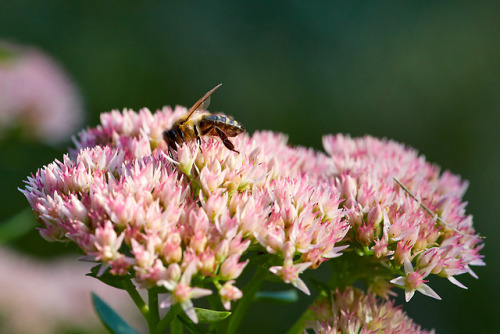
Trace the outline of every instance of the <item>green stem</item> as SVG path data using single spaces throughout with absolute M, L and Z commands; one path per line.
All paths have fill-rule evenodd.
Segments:
M 150 333 L 153 333 L 155 328 L 156 328 L 159 321 L 159 314 L 158 295 L 157 291 L 154 289 L 148 289 L 148 300 L 150 313 L 149 311 L 149 317 L 147 318 L 148 322 L 148 325 Z
M 170 309 L 166 315 L 158 322 L 154 331 L 154 333 L 160 334 L 165 332 L 166 328 L 170 325 L 177 315 L 181 311 L 181 307 L 179 303 L 174 304 L 176 305 L 172 305 Z
M 190 333 L 195 334 L 201 334 L 206 333 L 205 331 L 191 321 L 186 315 L 182 313 L 177 316 L 177 319 L 188 329 Z
M 183 325 L 180 320 L 177 317 L 173 319 L 170 326 L 171 334 L 183 334 Z
M 143 316 L 147 319 L 149 319 L 149 308 L 144 301 L 138 292 L 134 285 L 130 279 L 127 279 L 122 281 L 123 286 L 130 296 L 136 305 Z
M 262 265 L 257 268 L 257 270 L 255 274 L 251 281 L 247 283 L 243 289 L 243 297 L 238 303 L 235 309 L 230 318 L 227 331 L 228 334 L 232 334 L 236 333 L 237 329 L 254 300 L 256 294 L 265 280 L 268 274 L 268 270 L 266 266 Z

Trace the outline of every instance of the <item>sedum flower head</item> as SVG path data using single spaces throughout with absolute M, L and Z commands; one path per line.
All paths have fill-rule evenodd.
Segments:
M 474 265 L 485 265 L 479 252 L 482 247 L 482 240 L 475 232 L 472 225 L 472 216 L 465 214 L 465 204 L 461 199 L 468 184 L 448 171 L 441 173 L 438 167 L 430 164 L 414 150 L 392 141 L 376 139 L 372 137 L 352 138 L 341 135 L 324 137 L 323 143 L 335 169 L 335 185 L 339 190 L 351 229 L 346 240 L 358 254 L 371 257 L 401 276 L 391 282 L 406 289 L 406 300 L 410 299 L 414 291 L 419 291 L 427 295 L 438 298 L 437 294 L 424 283 L 423 278 L 432 273 L 447 278 L 456 285 L 463 287 L 454 276 L 464 273 L 469 273 L 475 276 L 470 267 Z
M 137 284 L 144 288 L 161 287 L 170 292 L 163 306 L 180 303 L 187 315 L 196 320 L 191 300 L 211 293 L 209 282 L 214 282 L 225 308 L 243 296 L 236 286 L 238 278 L 249 262 L 246 255 L 252 247 L 265 252 L 275 258 L 270 272 L 307 293 L 307 288 L 299 276 L 307 267 L 316 267 L 325 260 L 339 255 L 346 246 L 335 245 L 346 236 L 349 226 L 340 207 L 340 195 L 328 182 L 329 161 L 325 155 L 306 149 L 286 146 L 286 136 L 261 131 L 251 136 L 244 134 L 231 139 L 241 153 L 237 154 L 226 149 L 218 138 L 204 137 L 200 148 L 194 140 L 179 147 L 172 161 L 161 133 L 187 110 L 178 106 L 174 109 L 166 108 L 153 114 L 146 108 L 137 113 L 130 110 L 101 114 L 101 124 L 95 128 L 82 131 L 74 140 L 75 148 L 60 161 L 55 161 L 29 177 L 23 190 L 41 224 L 40 233 L 48 241 L 75 242 L 86 255 L 101 264 L 100 274 L 108 271 L 115 275 L 131 274 Z
M 367 137 L 355 139 L 341 135 L 324 137 L 326 155 L 309 149 L 289 147 L 285 136 L 269 132 L 257 132 L 251 136 L 245 133 L 231 139 L 240 154 L 228 150 L 218 138 L 204 136 L 200 148 L 195 140 L 178 147 L 171 160 L 162 133 L 188 111 L 183 106 L 151 113 L 148 109 L 116 111 L 102 114 L 100 126 L 80 132 L 74 140 L 75 146 L 70 153 L 39 170 L 27 180 L 23 191 L 41 224 L 40 233 L 48 241 L 75 242 L 86 255 L 100 264 L 100 275 L 107 271 L 114 275 L 131 275 L 139 286 L 146 288 L 159 287 L 169 293 L 162 305 L 166 307 L 179 303 L 192 320 L 197 321 L 192 300 L 217 292 L 225 309 L 244 295 L 238 288 L 238 279 L 250 262 L 258 263 L 259 254 L 267 254 L 269 273 L 308 294 L 309 290 L 301 277 L 302 273 L 342 254 L 350 253 L 339 268 L 359 268 L 350 276 L 366 278 L 369 290 L 384 296 L 392 295 L 391 284 L 405 288 L 407 301 L 417 291 L 438 298 L 425 279 L 433 274 L 448 278 L 453 283 L 463 287 L 454 276 L 467 272 L 474 275 L 470 266 L 484 264 L 479 253 L 483 243 L 472 228 L 472 217 L 466 214 L 462 197 L 467 184 L 449 172 L 442 173 L 414 151 L 394 142 Z M 341 272 L 337 278 L 349 279 L 349 272 Z M 372 297 L 359 297 L 378 307 Z
M 377 298 L 373 293 L 366 294 L 360 290 L 355 288 L 348 288 L 343 291 L 336 290 L 332 294 L 330 299 L 325 298 L 318 301 L 309 308 L 310 316 L 313 319 L 307 327 L 311 329 L 316 333 L 360 333 L 364 334 L 385 333 L 410 333 L 414 334 L 423 333 L 434 333 L 434 331 L 428 331 L 421 329 L 419 325 L 415 324 L 399 307 L 395 307 L 392 301 Z

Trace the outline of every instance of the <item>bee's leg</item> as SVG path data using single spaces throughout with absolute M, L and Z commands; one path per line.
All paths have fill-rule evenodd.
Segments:
M 201 146 L 201 139 L 199 131 L 197 126 L 195 124 L 194 126 L 194 131 L 196 136 L 196 140 L 200 150 L 200 152 L 203 152 Z
M 218 135 L 222 141 L 223 143 L 228 149 L 237 153 L 239 153 L 239 151 L 235 150 L 234 147 L 233 143 L 229 140 L 226 134 L 219 128 L 215 126 L 212 128 L 215 129 Z

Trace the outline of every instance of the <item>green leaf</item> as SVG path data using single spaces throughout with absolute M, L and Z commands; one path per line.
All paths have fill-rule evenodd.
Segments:
M 255 301 L 261 301 L 279 303 L 293 303 L 298 301 L 298 294 L 296 289 L 289 289 L 291 290 L 279 291 L 261 291 L 256 294 Z
M 199 308 L 195 308 L 195 311 L 197 315 L 199 324 L 200 323 L 205 323 L 205 324 L 218 322 L 223 320 L 230 316 L 232 312 L 222 311 L 216 311 L 207 309 Z
M 131 277 L 130 275 L 120 276 L 113 275 L 107 271 L 103 274 L 99 276 L 98 275 L 101 265 L 98 265 L 91 268 L 91 272 L 86 274 L 86 276 L 88 276 L 93 277 L 110 286 L 114 287 L 118 289 L 125 289 L 122 282 L 125 280 L 129 280 Z
M 111 333 L 118 334 L 138 334 L 138 332 L 129 325 L 107 304 L 99 297 L 92 291 L 92 300 L 94 308 L 97 314 L 104 325 Z
M 5 243 L 15 239 L 22 236 L 36 227 L 36 221 L 30 208 L 27 208 L 0 223 L 0 243 Z

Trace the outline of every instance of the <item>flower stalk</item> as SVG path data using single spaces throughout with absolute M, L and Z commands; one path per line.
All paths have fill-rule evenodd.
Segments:
M 150 333 L 155 334 L 159 334 L 164 333 L 166 329 L 170 326 L 173 334 L 175 331 L 179 331 L 180 327 L 182 334 L 182 326 L 176 318 L 179 313 L 182 311 L 181 306 L 177 304 L 172 306 L 165 316 L 157 323 L 152 325 L 150 328 Z
M 145 319 L 149 319 L 150 315 L 150 309 L 144 301 L 138 292 L 136 288 L 130 279 L 123 279 L 122 282 L 124 288 L 127 292 Z
M 265 280 L 268 275 L 268 269 L 261 265 L 262 266 L 257 266 L 256 271 L 252 278 L 243 289 L 243 298 L 239 301 L 234 310 L 229 321 L 227 332 L 229 334 L 237 333 L 238 328 L 245 315 L 252 304 L 257 293 L 260 289 Z
M 156 328 L 159 321 L 159 307 L 158 294 L 156 290 L 157 289 L 151 288 L 153 289 L 148 289 L 148 297 L 149 311 L 149 315 L 147 319 L 148 323 L 148 327 L 150 328 L 150 333 L 153 333 L 155 328 Z

